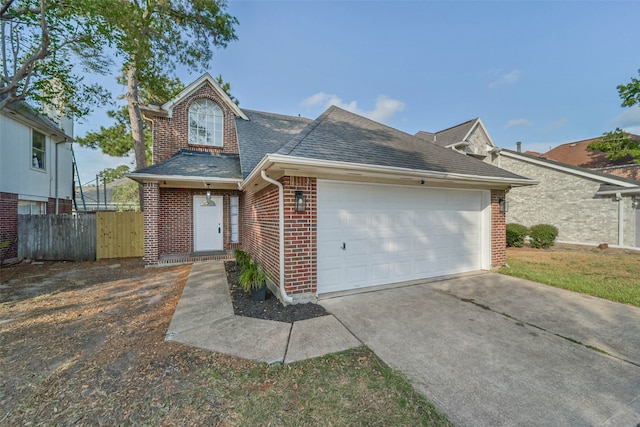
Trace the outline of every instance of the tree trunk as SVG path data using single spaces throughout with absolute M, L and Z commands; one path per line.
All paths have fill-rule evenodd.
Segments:
M 137 72 L 137 68 L 133 63 L 128 65 L 127 70 L 127 81 L 128 87 L 126 97 L 128 105 L 131 127 L 131 132 L 134 143 L 134 149 L 136 164 L 136 171 L 147 167 L 146 147 L 144 137 L 143 122 L 139 104 L 138 83 Z M 139 185 L 140 210 L 144 210 L 143 197 L 144 192 L 142 185 Z

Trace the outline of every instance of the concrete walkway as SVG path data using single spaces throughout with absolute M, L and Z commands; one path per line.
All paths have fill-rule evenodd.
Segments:
M 320 300 L 321 304 L 390 366 L 403 372 L 418 391 L 425 395 L 458 426 L 637 426 L 640 422 L 640 308 L 634 307 L 501 275 L 487 274 Z
M 177 306 L 166 336 L 166 341 L 172 341 L 260 362 L 274 363 L 279 362 L 290 363 L 362 346 L 361 342 L 356 338 L 332 315 L 291 323 L 271 321 L 234 315 L 223 261 L 214 261 L 194 264 Z

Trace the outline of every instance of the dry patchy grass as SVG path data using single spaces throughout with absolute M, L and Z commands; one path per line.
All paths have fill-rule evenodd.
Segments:
M 527 248 L 507 248 L 507 262 L 509 266 L 500 268 L 501 273 L 534 281 L 619 302 L 640 306 L 640 252 L 607 249 L 603 251 L 598 249 L 573 247 L 563 245 L 544 250 Z
M 450 425 L 423 396 L 415 392 L 404 377 L 388 368 L 369 350 L 364 348 L 290 365 L 270 366 L 164 341 L 164 336 L 190 269 L 186 266 L 145 269 L 140 260 L 116 260 L 81 263 L 46 263 L 42 265 L 22 265 L 0 269 L 0 364 L 4 374 L 0 377 L 0 425 L 138 425 L 193 426 L 315 425 L 352 426 L 420 425 L 439 426 Z

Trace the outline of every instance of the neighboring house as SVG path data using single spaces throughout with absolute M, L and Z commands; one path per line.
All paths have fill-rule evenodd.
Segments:
M 513 188 L 507 195 L 509 205 L 507 221 L 530 226 L 543 223 L 555 225 L 559 230 L 558 242 L 596 245 L 600 243 L 626 247 L 640 247 L 640 211 L 638 207 L 640 200 L 640 182 L 535 156 L 514 151 L 503 149 L 494 164 L 502 168 L 540 182 L 534 187 Z
M 114 200 L 114 195 L 117 189 L 126 185 L 129 183 L 134 184 L 127 178 L 120 178 L 106 184 L 106 187 L 102 182 L 99 186 L 93 185 L 88 185 L 82 186 L 82 192 L 79 186 L 75 186 L 75 197 L 78 211 L 84 211 L 88 212 L 108 210 L 115 211 L 122 208 L 125 210 L 133 210 L 137 206 L 127 206 Z
M 320 294 L 488 269 L 505 263 L 505 216 L 499 204 L 508 188 L 534 184 L 533 181 L 336 107 L 331 107 L 315 120 L 238 108 L 208 74 L 203 75 L 165 105 L 145 107 L 144 115 L 152 123 L 154 165 L 127 175 L 144 187 L 145 261 L 148 265 L 229 257 L 235 248 L 242 248 L 265 267 L 282 301 L 299 302 L 314 300 Z
M 476 118 L 444 130 L 434 133 L 422 131 L 415 134 L 415 136 L 443 147 L 452 149 L 459 152 L 479 159 L 491 163 L 500 149 L 496 147 L 484 125 L 480 119 Z
M 631 155 L 618 160 L 612 160 L 608 159 L 605 153 L 597 150 L 593 150 L 588 147 L 590 143 L 598 141 L 600 137 L 563 144 L 556 147 L 543 154 L 529 153 L 535 155 L 575 166 L 594 170 L 626 178 L 635 179 L 640 179 L 640 164 L 635 163 Z M 640 140 L 640 135 L 630 134 L 630 138 L 634 140 Z
M 7 261 L 17 258 L 18 214 L 40 214 L 71 213 L 73 192 L 72 159 L 71 146 L 72 136 L 72 126 L 69 120 L 61 121 L 60 125 L 38 113 L 24 102 L 19 102 L 10 106 L 0 113 L 0 242 L 10 242 L 9 246 L 0 249 L 0 259 Z

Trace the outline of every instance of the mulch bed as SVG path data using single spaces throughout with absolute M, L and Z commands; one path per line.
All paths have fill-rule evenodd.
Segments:
M 233 306 L 235 315 L 291 323 L 302 320 L 323 316 L 329 314 L 321 305 L 310 303 L 290 305 L 284 306 L 268 289 L 266 300 L 262 302 L 254 302 L 250 294 L 243 291 L 238 284 L 238 278 L 241 271 L 237 266 L 235 261 L 227 261 L 225 265 L 230 291 Z

